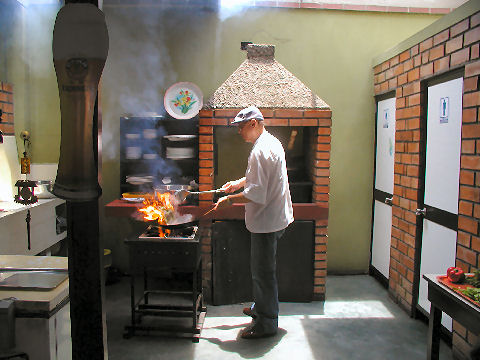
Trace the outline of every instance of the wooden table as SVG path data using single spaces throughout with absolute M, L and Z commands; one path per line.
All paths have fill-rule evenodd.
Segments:
M 428 299 L 431 303 L 431 306 L 429 319 L 428 340 L 427 359 L 439 359 L 440 332 L 441 324 L 442 311 L 449 315 L 453 319 L 458 322 L 477 335 L 480 334 L 480 307 L 476 306 L 446 286 L 440 283 L 437 279 L 437 275 L 429 274 L 422 277 L 428 282 Z

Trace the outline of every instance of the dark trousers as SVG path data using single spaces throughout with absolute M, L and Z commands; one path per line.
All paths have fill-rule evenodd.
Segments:
M 276 275 L 276 257 L 277 243 L 280 238 L 284 234 L 285 230 L 269 233 L 251 233 L 251 268 L 253 291 L 254 304 L 252 307 L 257 316 L 254 327 L 261 332 L 276 332 L 278 325 L 279 304 L 278 299 L 278 287 Z

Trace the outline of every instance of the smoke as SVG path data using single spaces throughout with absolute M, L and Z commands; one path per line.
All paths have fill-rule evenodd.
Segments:
M 224 21 L 229 18 L 235 16 L 246 9 L 252 4 L 252 0 L 220 0 L 219 17 L 220 21 Z
M 108 115 L 103 124 L 103 131 L 102 136 L 103 144 L 102 155 L 105 160 L 115 160 L 118 155 L 118 127 L 120 116 L 142 116 L 163 115 L 165 111 L 163 105 L 163 97 L 166 88 L 176 81 L 177 76 L 173 69 L 169 52 L 165 44 L 168 40 L 163 26 L 164 21 L 161 9 L 153 7 L 127 7 L 105 6 L 104 11 L 109 31 L 109 53 L 103 75 L 103 92 L 105 108 Z

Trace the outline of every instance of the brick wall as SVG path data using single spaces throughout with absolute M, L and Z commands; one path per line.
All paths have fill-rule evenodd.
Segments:
M 2 110 L 2 114 L 0 118 L 0 129 L 4 135 L 14 135 L 14 122 L 13 99 L 13 86 L 8 83 L 0 81 L 0 109 Z
M 480 214 L 480 92 L 479 84 L 480 66 L 479 52 L 480 41 L 480 11 L 424 40 L 405 51 L 376 66 L 374 70 L 374 83 L 375 95 L 396 91 L 396 117 L 394 189 L 392 213 L 391 262 L 390 268 L 389 291 L 393 298 L 404 308 L 412 314 L 414 310 L 414 276 L 415 260 L 420 250 L 415 242 L 416 230 L 416 220 L 415 211 L 420 200 L 419 196 L 421 144 L 421 120 L 426 110 L 423 97 L 425 93 L 423 81 L 446 72 L 464 68 L 464 81 L 459 207 L 456 265 L 469 272 L 479 268 L 480 254 L 479 220 Z M 459 357 L 466 356 L 470 345 L 476 340 L 476 336 L 454 321 L 453 330 L 453 350 Z
M 263 123 L 267 126 L 308 126 L 317 128 L 315 138 L 313 143 L 315 147 L 314 157 L 312 164 L 313 202 L 328 207 L 329 196 L 330 166 L 331 121 L 331 110 L 267 109 L 260 109 L 265 119 Z M 214 183 L 214 172 L 213 131 L 215 126 L 228 126 L 230 122 L 241 109 L 230 109 L 208 110 L 200 110 L 199 131 L 199 187 L 201 191 L 213 189 Z M 315 221 L 315 241 L 313 270 L 314 274 L 314 281 L 313 285 L 314 300 L 323 300 L 325 296 L 325 282 L 327 270 L 327 246 L 328 220 Z M 212 282 L 212 255 L 211 222 L 201 223 L 202 233 L 201 243 L 203 264 L 203 276 L 206 296 L 211 298 Z M 200 194 L 199 205 L 207 207 L 212 202 L 213 194 Z

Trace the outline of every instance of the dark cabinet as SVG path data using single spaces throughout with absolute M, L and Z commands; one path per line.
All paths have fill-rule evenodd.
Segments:
M 212 230 L 213 256 L 213 301 L 215 305 L 229 304 L 252 301 L 252 291 L 250 267 L 250 234 L 246 228 L 244 221 L 214 221 Z M 313 298 L 313 268 L 314 246 L 314 221 L 296 221 L 287 228 L 285 233 L 278 243 L 277 250 L 277 277 L 279 289 L 279 300 L 287 302 L 310 302 Z

